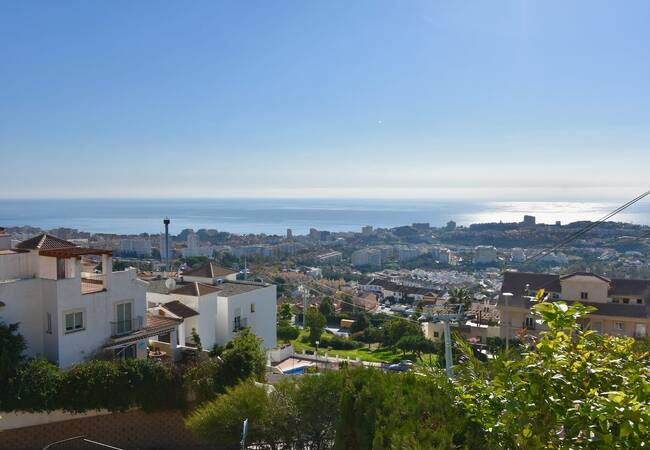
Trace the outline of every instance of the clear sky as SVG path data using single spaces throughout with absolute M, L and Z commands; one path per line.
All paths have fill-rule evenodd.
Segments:
M 501 200 L 620 199 L 648 188 L 650 164 L 650 1 L 458 1 L 281 1 L 6 1 L 0 3 L 0 197 L 293 197 L 360 197 L 463 198 Z

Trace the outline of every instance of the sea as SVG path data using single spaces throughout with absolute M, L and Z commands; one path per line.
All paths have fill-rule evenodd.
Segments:
M 585 220 L 598 220 L 623 203 L 569 202 L 487 202 L 415 200 L 335 199 L 178 199 L 0 199 L 0 226 L 22 226 L 26 225 L 48 229 L 64 227 L 95 233 L 137 234 L 142 233 L 160 233 L 163 228 L 162 219 L 168 216 L 171 220 L 170 231 L 175 234 L 186 228 L 199 229 L 204 228 L 240 234 L 259 233 L 283 235 L 290 228 L 294 234 L 307 234 L 310 228 L 333 231 L 359 231 L 365 225 L 376 227 L 392 227 L 427 221 L 432 226 L 442 226 L 452 219 L 459 225 L 490 222 L 520 222 L 524 215 L 535 215 L 538 223 L 566 223 Z M 643 200 L 615 216 L 612 220 L 650 226 L 650 201 Z

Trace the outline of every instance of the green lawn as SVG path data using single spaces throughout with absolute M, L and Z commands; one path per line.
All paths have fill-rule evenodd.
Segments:
M 379 346 L 379 344 L 365 344 L 364 347 L 352 350 L 337 350 L 319 347 L 318 354 L 323 356 L 326 352 L 330 358 L 337 355 L 341 358 L 349 358 L 356 361 L 356 357 L 363 361 L 382 363 L 395 363 L 405 358 L 401 351 Z M 301 338 L 308 335 L 308 331 L 301 329 L 301 334 L 297 339 L 290 341 L 294 347 L 295 351 L 300 353 L 304 350 L 315 352 L 316 348 L 310 344 L 301 342 Z M 430 359 L 428 354 L 422 357 L 427 361 Z M 432 361 L 436 361 L 436 355 L 431 354 Z

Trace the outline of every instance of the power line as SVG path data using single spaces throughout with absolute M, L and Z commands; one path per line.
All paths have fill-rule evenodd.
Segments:
M 610 219 L 612 217 L 636 203 L 650 194 L 650 190 L 649 190 L 615 209 L 595 222 L 593 222 L 567 237 L 553 247 L 544 249 L 535 254 L 529 258 L 527 258 L 523 265 L 527 265 L 550 253 L 555 251 L 565 246 L 569 243 Z

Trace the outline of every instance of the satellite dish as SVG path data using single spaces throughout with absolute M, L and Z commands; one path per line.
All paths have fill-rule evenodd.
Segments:
M 172 278 L 168 278 L 165 282 L 165 287 L 166 285 L 167 289 L 171 291 L 171 290 L 175 289 L 176 285 L 176 281 Z

